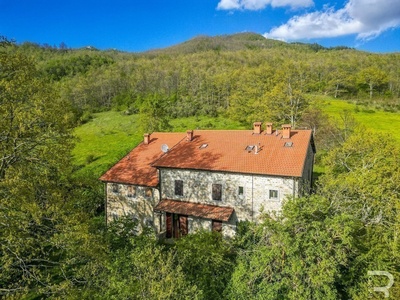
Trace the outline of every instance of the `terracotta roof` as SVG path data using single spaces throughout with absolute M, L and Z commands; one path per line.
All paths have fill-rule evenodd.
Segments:
M 201 130 L 193 132 L 193 139 L 187 142 L 186 133 L 151 133 L 149 144 L 141 143 L 103 175 L 99 179 L 103 181 L 148 186 L 158 186 L 158 175 L 157 168 L 175 168 L 205 170 L 292 177 L 301 177 L 306 160 L 309 143 L 314 149 L 311 130 L 291 130 L 291 134 L 289 139 L 282 138 L 282 131 L 274 132 L 268 136 L 264 131 L 259 134 L 254 134 L 252 130 Z M 169 145 L 169 150 L 166 154 L 160 150 L 163 144 Z
M 289 139 L 282 139 L 281 129 L 276 136 L 276 130 L 268 136 L 264 131 L 259 134 L 253 134 L 253 130 L 214 130 L 196 131 L 195 129 L 192 141 L 182 140 L 164 156 L 154 162 L 153 166 L 158 167 L 192 169 L 256 174 L 273 175 L 278 176 L 301 177 L 306 159 L 308 147 L 312 141 L 312 134 L 311 130 L 291 130 L 291 134 Z M 250 150 L 246 150 L 247 146 L 255 146 Z M 255 154 L 257 144 L 259 153 Z
M 216 220 L 221 221 L 228 221 L 234 211 L 234 209 L 230 207 L 224 207 L 188 202 L 172 200 L 167 199 L 163 199 L 154 209 L 154 211 L 162 211 L 184 215 L 194 216 L 197 217 Z
M 186 134 L 184 133 L 154 133 L 150 135 L 150 141 L 147 145 L 142 142 L 104 174 L 99 179 L 106 182 L 111 182 L 149 186 L 158 186 L 158 173 L 156 168 L 150 165 L 164 154 L 161 150 L 161 146 L 165 144 L 171 147 L 177 144 L 181 140 L 185 138 Z

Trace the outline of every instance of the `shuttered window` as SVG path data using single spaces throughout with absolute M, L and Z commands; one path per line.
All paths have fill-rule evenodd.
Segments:
M 175 195 L 179 196 L 183 196 L 183 181 L 181 180 L 175 180 Z
M 222 199 L 222 185 L 220 184 L 213 184 L 212 187 L 212 199 L 215 200 L 221 201 Z

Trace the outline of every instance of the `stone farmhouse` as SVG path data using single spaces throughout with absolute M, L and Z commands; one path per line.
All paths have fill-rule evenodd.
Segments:
M 309 193 L 311 187 L 315 149 L 311 130 L 293 130 L 290 125 L 283 125 L 281 129 L 273 129 L 272 123 L 266 123 L 263 131 L 261 122 L 255 122 L 252 130 L 189 130 L 185 133 L 168 133 L 156 132 L 144 135 L 144 140 L 111 168 L 99 179 L 105 183 L 106 195 L 106 214 L 108 222 L 121 216 L 129 216 L 138 221 L 139 227 L 151 226 L 161 238 L 177 238 L 200 229 L 220 231 L 226 236 L 234 236 L 238 221 L 256 221 L 262 212 L 280 212 L 284 200 Z

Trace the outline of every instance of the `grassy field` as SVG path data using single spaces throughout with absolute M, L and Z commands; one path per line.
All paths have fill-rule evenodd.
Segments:
M 74 160 L 78 173 L 90 172 L 92 176 L 99 176 L 126 154 L 142 140 L 142 132 L 139 132 L 137 119 L 138 115 L 124 115 L 119 112 L 111 111 L 95 114 L 93 120 L 75 129 L 75 134 L 77 138 L 77 143 L 73 152 Z M 400 142 L 400 114 L 380 111 L 374 111 L 359 107 L 354 104 L 341 100 L 337 100 L 332 98 L 323 98 L 323 108 L 331 117 L 338 118 L 345 111 L 350 111 L 357 121 L 366 127 L 382 132 L 387 132 Z M 188 129 L 246 129 L 243 125 L 222 117 L 215 118 L 205 117 L 191 117 L 172 120 L 173 131 L 180 132 L 184 132 Z M 316 166 L 316 172 L 323 172 L 323 168 Z
M 336 118 L 340 118 L 340 115 L 345 111 L 351 112 L 356 121 L 367 128 L 375 130 L 379 132 L 386 132 L 390 134 L 400 143 L 400 113 L 395 113 L 375 110 L 361 106 L 348 102 L 341 100 L 331 99 L 327 98 L 329 99 L 324 100 L 323 109 L 329 116 Z
M 95 114 L 93 120 L 75 129 L 75 135 L 77 139 L 77 143 L 73 152 L 74 162 L 79 173 L 91 172 L 93 175 L 98 177 L 125 155 L 133 148 L 142 141 L 142 134 L 139 130 L 137 119 L 138 115 L 124 115 L 119 112 L 109 111 Z M 186 118 L 175 119 L 170 122 L 173 127 L 173 131 L 180 132 L 184 132 L 188 129 L 246 129 L 238 123 L 221 117 L 216 118 L 204 117 L 190 117 Z

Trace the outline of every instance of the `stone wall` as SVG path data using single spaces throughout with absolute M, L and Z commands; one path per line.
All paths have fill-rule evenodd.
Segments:
M 300 192 L 300 196 L 304 194 L 309 194 L 311 191 L 312 179 L 314 160 L 314 152 L 313 152 L 311 144 L 310 144 L 308 148 L 307 153 L 305 165 L 303 171 L 301 182 Z
M 171 169 L 164 168 L 160 170 L 162 198 L 229 207 L 233 207 L 235 211 L 229 222 L 223 222 L 222 230 L 224 235 L 233 237 L 237 221 L 252 221 L 257 222 L 261 212 L 279 212 L 282 208 L 283 202 L 288 198 L 301 195 L 302 191 L 309 192 L 312 177 L 314 154 L 310 145 L 302 178 L 283 177 L 208 171 Z M 155 188 L 122 184 L 106 183 L 107 199 L 107 221 L 111 221 L 120 216 L 129 216 L 138 220 L 140 230 L 145 226 L 151 226 L 158 233 L 165 231 L 165 214 L 154 213 L 154 207 L 160 202 L 159 190 Z M 201 229 L 212 230 L 211 220 L 188 216 L 188 226 L 189 233 Z M 212 200 L 212 184 L 219 184 L 223 187 L 221 200 Z M 175 195 L 175 180 L 183 180 L 183 195 Z
M 153 210 L 159 201 L 159 193 L 158 189 L 154 188 L 130 185 L 111 183 L 106 183 L 107 201 L 107 220 L 108 222 L 116 219 L 121 216 L 128 216 L 138 220 L 140 230 L 145 226 L 149 226 L 153 228 L 158 232 L 160 227 L 159 218 L 154 216 Z
M 251 221 L 256 221 L 259 216 L 261 211 L 280 211 L 284 200 L 289 196 L 293 196 L 293 188 L 297 189 L 296 180 L 289 178 L 285 178 L 268 176 L 204 171 L 172 169 L 163 169 L 161 171 L 162 198 L 186 201 L 207 204 L 232 207 L 235 209 L 237 220 L 242 221 L 246 220 Z M 221 201 L 212 199 L 212 184 L 222 184 L 222 197 Z M 175 195 L 175 180 L 183 180 L 183 196 Z M 239 187 L 243 188 L 243 194 L 239 195 Z M 297 195 L 297 190 L 295 190 L 295 195 Z M 270 191 L 273 191 L 270 196 Z

